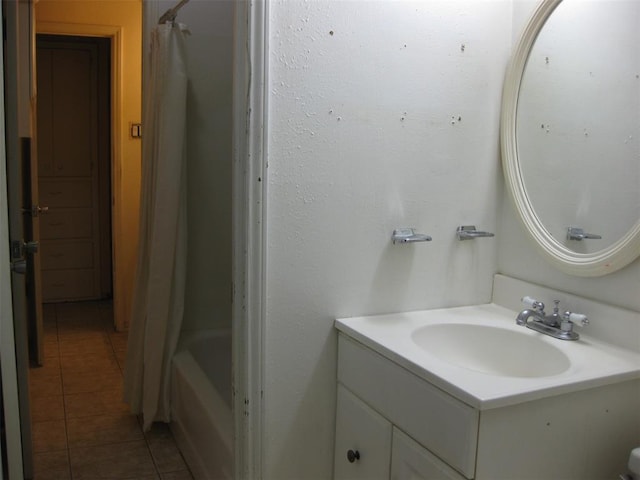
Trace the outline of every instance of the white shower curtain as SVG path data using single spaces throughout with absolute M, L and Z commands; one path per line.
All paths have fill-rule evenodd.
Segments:
M 143 415 L 144 429 L 148 430 L 153 421 L 170 421 L 170 396 L 169 387 L 171 360 L 176 347 L 183 317 L 186 264 L 187 221 L 186 216 L 186 108 L 187 78 L 184 51 L 186 29 L 178 24 L 159 24 L 152 32 L 149 78 L 143 122 L 143 145 L 140 226 L 137 270 L 124 376 L 124 399 L 130 404 L 132 412 Z

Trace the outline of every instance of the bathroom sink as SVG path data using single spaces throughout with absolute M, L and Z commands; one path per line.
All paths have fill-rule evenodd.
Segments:
M 430 354 L 453 365 L 486 374 L 513 377 L 547 377 L 561 374 L 571 366 L 569 358 L 558 348 L 525 330 L 521 332 L 499 327 L 464 323 L 441 323 L 420 327 L 412 333 L 411 338 L 416 345 Z
M 632 379 L 640 378 L 640 353 L 590 337 L 586 331 L 578 341 L 567 341 L 554 338 L 517 325 L 515 320 L 518 312 L 495 304 L 478 305 L 348 318 L 335 320 L 339 332 L 362 344 L 465 403 L 481 410 L 496 408 Z

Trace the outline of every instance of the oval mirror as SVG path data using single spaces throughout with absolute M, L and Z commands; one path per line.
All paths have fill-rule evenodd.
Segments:
M 535 10 L 516 47 L 505 78 L 501 119 L 502 160 L 507 185 L 522 223 L 544 255 L 564 272 L 580 276 L 598 276 L 613 272 L 627 265 L 640 255 L 640 2 L 633 0 L 600 1 L 588 0 L 543 0 Z

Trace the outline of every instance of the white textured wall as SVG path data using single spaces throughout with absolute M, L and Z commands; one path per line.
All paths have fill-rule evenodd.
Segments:
M 231 130 L 233 16 L 233 0 L 216 0 L 200 1 L 194 0 L 185 5 L 179 12 L 177 21 L 186 24 L 191 32 L 186 41 L 187 62 L 189 79 L 188 94 L 187 142 L 188 160 L 188 265 L 183 330 L 218 328 L 229 328 L 231 323 Z M 178 2 L 175 0 L 145 1 L 145 20 L 155 24 L 159 16 Z
M 456 226 L 469 223 L 494 232 L 502 189 L 498 149 L 498 125 L 502 80 L 511 42 L 511 1 L 393 1 L 277 0 L 270 3 L 267 237 L 267 303 L 265 333 L 265 479 L 331 478 L 335 407 L 336 339 L 332 321 L 337 317 L 488 302 L 491 296 L 491 281 L 497 265 L 497 238 L 460 242 L 455 239 Z M 389 241 L 393 228 L 411 226 L 434 237 L 431 243 L 395 246 Z
M 637 311 L 640 311 L 640 259 L 623 269 L 605 277 L 591 278 L 580 278 L 567 275 L 552 267 L 538 251 L 526 234 L 517 217 L 511 201 L 505 193 L 500 218 L 500 225 L 498 267 L 500 272 L 525 280 L 590 298 L 603 302 Z M 536 4 L 530 1 L 514 1 L 513 20 L 514 32 L 519 32 Z M 591 319 L 595 321 L 606 321 L 606 319 Z M 515 33 L 514 42 L 519 38 Z

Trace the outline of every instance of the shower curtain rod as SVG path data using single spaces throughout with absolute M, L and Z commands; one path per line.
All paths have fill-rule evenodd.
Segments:
M 162 24 L 175 21 L 178 11 L 190 0 L 182 0 L 172 8 L 166 11 L 159 19 L 158 24 Z

